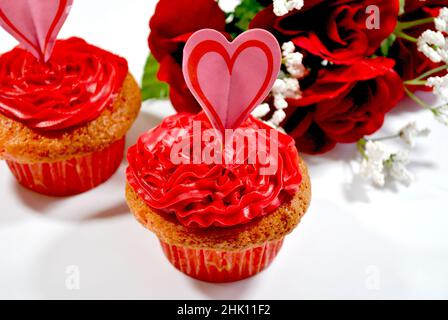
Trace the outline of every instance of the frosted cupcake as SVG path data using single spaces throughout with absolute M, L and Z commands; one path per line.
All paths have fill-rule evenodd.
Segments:
M 51 57 L 47 62 L 43 62 L 24 49 L 18 47 L 0 56 L 0 159 L 4 159 L 19 183 L 29 189 L 43 194 L 55 196 L 65 196 L 84 192 L 106 181 L 116 170 L 122 161 L 124 150 L 125 136 L 138 114 L 141 104 L 140 89 L 130 73 L 125 59 L 94 46 L 78 38 L 56 41 Z
M 296 227 L 309 206 L 311 195 L 310 182 L 306 166 L 299 156 L 292 137 L 273 130 L 263 122 L 252 117 L 246 120 L 234 137 L 235 144 L 241 138 L 247 150 L 249 143 L 248 137 L 256 134 L 265 141 L 271 141 L 275 132 L 278 142 L 274 145 L 266 144 L 268 161 L 249 163 L 249 153 L 244 154 L 242 163 L 211 163 L 205 159 L 194 159 L 191 152 L 195 147 L 195 138 L 213 127 L 203 112 L 197 115 L 181 114 L 168 117 L 157 127 L 142 135 L 136 144 L 128 150 L 128 159 L 126 196 L 129 207 L 141 224 L 156 234 L 169 261 L 178 269 L 191 277 L 210 282 L 224 282 L 240 280 L 254 275 L 266 268 L 276 256 L 282 245 L 284 237 Z M 261 170 L 275 163 L 276 171 L 272 174 L 263 174 Z M 202 142 L 200 149 L 204 153 L 214 142 Z M 183 146 L 179 164 L 173 158 L 179 151 L 179 142 Z M 270 153 L 274 146 L 279 152 Z M 196 128 L 199 122 L 201 132 Z
M 157 235 L 167 259 L 178 269 L 193 278 L 213 282 L 226 282 L 240 280 L 257 274 L 271 263 L 281 248 L 284 239 L 297 225 L 309 206 L 311 195 L 310 182 L 306 166 L 299 156 L 293 139 L 250 115 L 251 111 L 266 98 L 279 73 L 281 62 L 281 53 L 277 40 L 269 33 L 263 30 L 252 30 L 245 32 L 230 43 L 220 32 L 208 29 L 195 32 L 188 40 L 183 51 L 183 73 L 188 87 L 204 110 L 197 115 L 179 114 L 166 118 L 160 125 L 141 136 L 136 144 L 128 150 L 128 159 L 126 196 L 129 207 L 139 222 Z

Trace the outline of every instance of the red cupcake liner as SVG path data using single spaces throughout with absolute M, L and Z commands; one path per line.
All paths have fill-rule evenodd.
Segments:
M 20 184 L 29 189 L 42 194 L 52 196 L 66 196 L 78 194 L 84 192 L 93 188 L 104 182 L 112 176 L 118 168 L 123 158 L 125 142 L 125 136 L 123 138 L 113 143 L 104 149 L 90 154 L 68 160 L 50 163 L 36 163 L 30 164 L 7 161 L 8 166 L 15 177 Z
M 237 281 L 253 276 L 269 266 L 278 253 L 283 243 L 283 237 L 282 239 L 266 243 L 260 246 L 255 247 L 240 251 L 223 251 L 200 249 L 194 249 L 172 245 L 160 241 L 163 250 L 166 256 L 172 265 L 185 274 L 189 276 L 203 281 L 219 283 Z

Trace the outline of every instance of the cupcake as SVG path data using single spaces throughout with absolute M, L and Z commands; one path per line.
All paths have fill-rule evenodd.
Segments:
M 311 187 L 306 165 L 299 156 L 293 139 L 251 116 L 244 122 L 223 147 L 217 138 L 203 139 L 199 137 L 210 137 L 213 128 L 205 112 L 194 115 L 182 113 L 164 119 L 162 123 L 140 137 L 137 143 L 128 150 L 128 159 L 126 195 L 128 205 L 138 221 L 158 237 L 164 253 L 173 266 L 189 276 L 207 282 L 227 282 L 240 280 L 255 275 L 267 267 L 277 255 L 285 238 L 298 224 L 309 206 L 311 195 Z M 252 138 L 265 142 L 265 160 L 251 155 Z
M 94 46 L 79 38 L 56 41 L 50 58 L 46 61 L 38 59 L 28 51 L 18 47 L 0 56 L 0 159 L 6 160 L 11 171 L 19 183 L 29 189 L 46 195 L 57 196 L 74 195 L 88 190 L 107 180 L 118 168 L 123 158 L 125 141 L 125 136 L 138 114 L 141 104 L 140 89 L 130 73 L 125 59 Z

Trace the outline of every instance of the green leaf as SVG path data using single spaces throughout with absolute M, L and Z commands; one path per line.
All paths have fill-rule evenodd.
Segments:
M 389 54 L 390 49 L 394 43 L 397 37 L 394 33 L 382 42 L 381 47 L 381 52 L 383 55 L 384 56 L 388 56 Z
M 144 68 L 144 73 L 142 81 L 142 89 L 141 87 L 142 97 L 143 101 L 150 99 L 159 99 L 168 98 L 169 88 L 168 84 L 162 82 L 157 79 L 157 73 L 159 69 L 159 64 L 155 58 L 151 55 L 149 55 Z
M 265 8 L 256 0 L 242 0 L 240 4 L 235 8 L 234 16 L 235 26 L 239 28 L 240 30 L 244 31 L 248 29 L 250 23 L 256 14 Z

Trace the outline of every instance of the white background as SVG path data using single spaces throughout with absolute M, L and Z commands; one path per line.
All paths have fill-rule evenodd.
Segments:
M 418 119 L 432 127 L 431 137 L 420 141 L 413 151 L 413 161 L 410 167 L 416 176 L 416 182 L 408 188 L 398 184 L 389 184 L 383 189 L 375 189 L 354 178 L 350 164 L 357 154 L 353 145 L 341 146 L 323 157 L 304 157 L 310 168 L 313 187 L 312 205 L 299 227 L 288 237 L 278 257 L 267 271 L 251 279 L 231 284 L 208 284 L 190 279 L 174 269 L 163 256 L 156 238 L 137 223 L 129 212 L 124 199 L 124 161 L 118 172 L 107 183 L 88 193 L 64 199 L 54 199 L 32 193 L 19 186 L 8 171 L 5 163 L 0 162 L 0 298 L 75 299 L 81 298 L 168 299 L 292 299 L 329 298 L 448 298 L 448 211 L 446 207 L 448 192 L 446 180 L 448 172 L 447 128 L 434 122 L 429 114 L 414 107 L 407 99 L 387 118 L 386 125 L 378 135 L 392 133 L 411 120 Z M 147 53 L 148 22 L 156 2 L 147 0 L 103 1 L 76 0 L 71 13 L 59 37 L 80 36 L 90 42 L 127 58 L 132 72 L 140 80 Z M 147 102 L 128 138 L 128 144 L 135 142 L 139 134 L 154 126 L 174 111 L 168 102 Z M 0 53 L 10 49 L 17 43 L 0 29 Z M 74 269 L 79 271 L 80 290 L 72 290 L 66 284 Z

